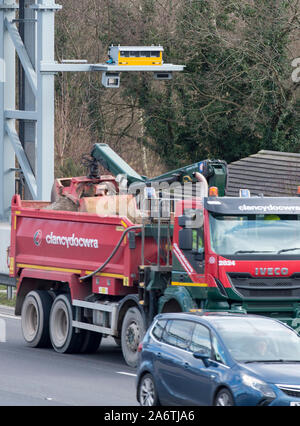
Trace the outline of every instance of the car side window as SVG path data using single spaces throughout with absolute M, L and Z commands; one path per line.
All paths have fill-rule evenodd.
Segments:
M 221 363 L 226 364 L 226 360 L 224 351 L 221 346 L 216 336 L 214 334 L 212 337 L 212 344 L 214 352 L 215 358 L 215 360 Z
M 190 345 L 192 333 L 194 327 L 194 323 L 190 321 L 182 320 L 170 320 L 167 325 L 164 331 L 162 338 L 163 342 L 182 349 L 187 349 Z
M 165 320 L 158 320 L 154 325 L 152 331 L 152 335 L 159 341 L 160 341 L 167 321 Z
M 207 328 L 201 324 L 196 324 L 194 330 L 190 347 L 191 352 L 198 352 L 204 350 L 211 352 L 212 349 L 211 344 L 210 332 L 208 328 Z

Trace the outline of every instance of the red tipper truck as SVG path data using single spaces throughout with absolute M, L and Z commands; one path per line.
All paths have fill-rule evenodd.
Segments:
M 10 275 L 18 278 L 18 296 L 15 310 L 17 315 L 22 314 L 22 329 L 25 340 L 33 346 L 44 346 L 49 344 L 49 326 L 52 344 L 57 352 L 91 351 L 98 348 L 102 334 L 114 336 L 120 338 L 122 322 L 132 313 L 138 317 L 139 324 L 135 323 L 135 328 L 127 339 L 137 339 L 130 344 L 136 346 L 145 330 L 138 330 L 143 324 L 139 310 L 139 301 L 135 284 L 139 278 L 141 239 L 134 236 L 141 234 L 141 225 L 135 225 L 126 217 L 100 217 L 96 214 L 63 211 L 45 210 L 45 203 L 22 201 L 17 194 L 12 200 L 12 220 L 10 258 Z M 96 273 L 90 280 L 79 280 L 94 271 L 107 260 L 119 242 L 122 235 L 124 236 L 118 250 L 103 272 Z M 144 256 L 151 262 L 156 261 L 157 252 L 156 245 L 145 239 Z M 86 314 L 84 324 L 79 316 Z M 97 295 L 101 295 L 101 304 L 98 299 Z
M 31 347 L 52 346 L 58 352 L 90 352 L 98 349 L 102 336 L 113 336 L 121 346 L 124 358 L 129 365 L 135 366 L 138 358 L 138 345 L 155 314 L 163 312 L 191 311 L 199 309 L 235 312 L 249 312 L 275 317 L 298 329 L 300 324 L 300 197 L 219 197 L 215 191 L 214 196 L 175 202 L 175 216 L 142 219 L 140 215 L 105 214 L 102 208 L 88 211 L 58 211 L 44 208 L 49 204 L 35 201 L 22 201 L 18 195 L 13 196 L 11 213 L 10 276 L 17 279 L 16 315 L 20 315 L 24 339 Z M 133 197 L 128 195 L 82 197 L 81 202 L 92 206 L 100 202 L 101 207 L 115 198 L 122 205 L 131 204 L 129 211 L 138 210 Z M 95 185 L 95 179 L 85 181 L 96 186 L 98 192 L 107 182 L 116 185 L 114 178 L 101 177 Z M 81 178 L 72 178 L 70 189 L 79 182 Z

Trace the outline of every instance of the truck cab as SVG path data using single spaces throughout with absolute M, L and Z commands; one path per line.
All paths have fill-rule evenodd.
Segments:
M 236 310 L 272 316 L 287 322 L 290 326 L 297 328 L 299 323 L 300 297 L 300 246 L 299 242 L 300 228 L 300 199 L 296 197 L 277 198 L 269 197 L 222 197 L 215 196 L 206 198 L 202 201 L 189 200 L 178 203 L 175 218 L 173 250 L 172 251 L 173 263 L 171 284 L 161 302 L 162 310 L 168 311 L 168 304 L 174 308 L 174 298 L 178 302 L 177 310 L 209 309 L 214 310 Z

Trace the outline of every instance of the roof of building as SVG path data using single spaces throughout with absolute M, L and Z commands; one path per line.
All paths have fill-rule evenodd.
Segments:
M 110 46 L 110 49 L 116 49 L 122 51 L 164 51 L 164 48 L 161 46 L 153 46 L 155 45 L 147 46 L 123 46 L 117 45 L 113 46 L 114 45 Z
M 226 195 L 231 196 L 239 196 L 239 190 L 244 188 L 249 189 L 252 195 L 257 195 L 262 194 L 265 196 L 285 196 L 296 195 L 298 185 L 300 185 L 300 154 L 264 150 L 258 151 L 258 153 L 234 162 L 228 165 L 228 178 Z

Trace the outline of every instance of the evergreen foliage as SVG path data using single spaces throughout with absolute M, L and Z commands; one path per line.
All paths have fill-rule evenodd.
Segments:
M 89 61 L 99 62 L 104 60 L 109 44 L 138 45 L 161 44 L 164 48 L 164 62 L 187 65 L 183 73 L 176 73 L 172 81 L 156 82 L 150 74 L 121 75 L 121 89 L 117 92 L 109 92 L 101 87 L 101 76 L 92 75 L 88 79 L 70 78 L 62 84 L 62 79 L 57 86 L 57 96 L 62 98 L 61 106 L 65 109 L 64 88 L 73 99 L 69 106 L 68 117 L 74 121 L 74 113 L 69 112 L 71 105 L 81 111 L 78 123 L 88 130 L 91 143 L 98 141 L 109 143 L 127 161 L 142 174 L 149 174 L 145 169 L 151 152 L 169 169 L 207 158 L 219 158 L 230 162 L 264 149 L 283 151 L 298 152 L 300 145 L 300 114 L 299 83 L 292 82 L 291 75 L 293 70 L 291 63 L 295 56 L 290 52 L 299 37 L 299 0 L 138 0 L 123 1 L 93 0 L 63 0 L 65 8 L 64 18 L 59 20 L 57 30 L 61 45 L 58 56 L 65 57 L 70 53 L 83 58 L 82 52 L 87 52 Z M 74 1 L 77 5 L 78 27 L 73 28 L 74 18 L 68 23 L 68 11 Z M 65 146 L 66 157 L 74 158 L 71 139 Z M 139 170 L 135 163 L 143 163 L 138 157 L 139 150 L 148 156 Z M 80 52 L 80 38 L 84 35 L 84 42 Z M 65 158 L 61 150 L 60 159 Z M 93 51 L 99 56 L 93 58 Z M 68 162 L 66 170 L 72 165 Z

